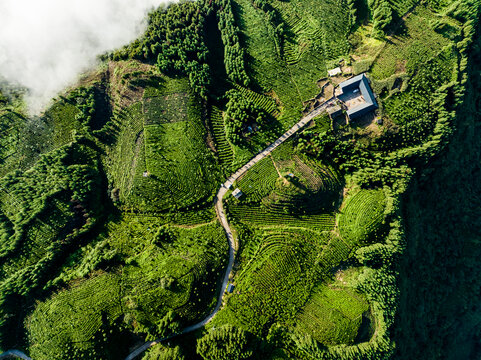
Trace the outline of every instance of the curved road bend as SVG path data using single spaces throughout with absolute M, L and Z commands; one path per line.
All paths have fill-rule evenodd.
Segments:
M 271 144 L 234 173 L 221 186 L 215 198 L 215 208 L 219 219 L 225 231 L 229 245 L 229 261 L 225 273 L 220 294 L 215 308 L 213 312 L 203 320 L 198 323 L 187 327 L 180 332 L 164 338 L 146 342 L 128 355 L 124 360 L 132 360 L 150 347 L 155 345 L 161 342 L 186 333 L 194 331 L 204 326 L 213 319 L 213 318 L 221 308 L 224 296 L 232 270 L 235 257 L 234 247 L 235 247 L 233 235 L 225 214 L 222 200 L 231 185 L 242 175 L 248 170 L 271 153 L 276 148 L 301 129 L 315 117 L 325 110 L 327 106 L 334 102 L 336 98 L 331 98 L 319 106 L 309 113 Z M 0 355 L 0 360 L 10 357 L 17 357 L 26 360 L 33 360 L 18 350 L 10 350 Z
M 9 350 L 1 354 L 0 355 L 0 360 L 12 358 L 19 358 L 25 360 L 32 360 L 32 359 L 22 352 L 18 350 Z

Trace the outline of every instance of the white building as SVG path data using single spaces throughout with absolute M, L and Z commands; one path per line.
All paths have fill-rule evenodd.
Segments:
M 238 199 L 243 195 L 242 191 L 238 188 L 237 188 L 232 192 L 232 196 L 233 196 L 237 199 Z
M 336 68 L 329 70 L 328 69 L 328 74 L 330 77 L 335 76 L 342 73 L 342 71 L 340 67 L 336 67 Z

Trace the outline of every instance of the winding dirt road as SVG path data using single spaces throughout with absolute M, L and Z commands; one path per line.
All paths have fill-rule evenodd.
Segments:
M 336 100 L 331 98 L 316 108 L 308 114 L 275 141 L 240 168 L 225 181 L 221 186 L 215 198 L 215 208 L 219 219 L 225 231 L 229 245 L 229 261 L 227 266 L 218 300 L 214 311 L 208 316 L 200 322 L 190 326 L 178 333 L 162 339 L 157 339 L 153 341 L 147 342 L 128 355 L 124 360 L 132 360 L 150 347 L 155 345 L 161 342 L 186 333 L 194 331 L 201 328 L 211 321 L 220 309 L 222 305 L 224 297 L 232 270 L 235 258 L 235 244 L 233 235 L 225 214 L 223 204 L 223 199 L 228 190 L 238 178 L 260 161 L 270 154 L 276 148 L 301 129 L 313 119 L 324 111 L 326 107 Z
M 235 258 L 235 244 L 233 235 L 225 214 L 223 204 L 223 199 L 228 190 L 238 178 L 260 161 L 270 154 L 276 148 L 301 129 L 313 119 L 324 111 L 326 107 L 336 100 L 331 98 L 316 108 L 308 114 L 276 140 L 233 174 L 222 184 L 215 198 L 215 207 L 219 220 L 225 231 L 229 245 L 229 260 L 223 280 L 221 289 L 215 309 L 211 314 L 201 321 L 193 325 L 187 327 L 180 332 L 167 337 L 147 342 L 130 353 L 124 360 L 132 360 L 149 348 L 159 343 L 180 335 L 194 331 L 201 328 L 211 321 L 220 309 L 222 305 L 233 266 Z M 10 350 L 0 355 L 0 360 L 11 357 L 15 357 L 27 360 L 33 360 L 19 350 Z

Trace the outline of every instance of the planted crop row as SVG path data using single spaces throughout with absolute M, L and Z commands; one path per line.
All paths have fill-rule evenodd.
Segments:
M 181 121 L 185 121 L 188 120 L 188 112 L 189 93 L 174 93 L 167 95 L 148 98 L 144 99 L 143 109 L 145 117 L 145 124 L 157 124 Z
M 303 285 L 298 281 L 302 273 L 298 255 L 294 247 L 284 242 L 277 242 L 273 241 L 263 248 L 253 261 L 239 278 L 237 287 L 241 293 L 229 301 L 237 317 L 250 328 L 255 331 L 261 329 L 270 319 L 282 317 L 286 308 L 292 309 L 295 304 L 301 300 L 297 293 L 302 291 Z
M 355 320 L 356 318 L 360 317 L 363 312 L 367 311 L 368 305 L 366 300 L 361 294 L 357 293 L 353 290 L 348 288 L 324 287 L 322 292 L 317 294 L 313 297 L 314 303 L 320 297 L 325 299 L 330 306 L 339 310 L 343 315 L 351 320 Z
M 110 174 L 113 187 L 119 189 L 119 196 L 122 201 L 128 196 L 133 184 L 133 178 L 136 170 L 133 165 L 138 164 L 138 158 L 143 147 L 143 124 L 144 120 L 142 112 L 142 107 L 141 103 L 136 103 L 123 111 L 117 116 L 115 130 L 115 141 L 113 145 L 107 148 L 107 153 L 106 164 Z
M 334 170 L 329 167 L 322 167 L 318 165 L 311 162 L 308 165 L 302 161 L 299 157 L 295 156 L 294 159 L 296 164 L 296 168 L 302 175 L 306 180 L 307 186 L 311 189 L 315 191 L 323 191 L 325 192 L 338 191 L 340 185 L 338 177 Z
M 367 311 L 368 305 L 366 301 L 359 296 L 357 296 L 350 290 L 346 288 L 335 288 L 323 286 L 317 290 L 297 317 L 297 324 L 298 328 L 306 332 L 322 343 L 327 344 L 351 343 L 357 335 L 361 322 L 361 317 L 363 312 Z
M 301 270 L 299 263 L 293 250 L 287 244 L 278 243 L 274 246 L 275 243 L 270 246 L 265 247 L 259 255 L 259 258 L 264 260 L 261 266 L 255 270 L 257 271 L 249 273 L 249 277 L 253 277 L 254 281 L 249 283 L 249 287 L 253 287 L 256 292 L 268 292 L 280 282 L 295 281 L 297 274 L 300 274 Z
M 266 157 L 255 165 L 242 177 L 238 180 L 237 185 L 243 192 L 246 200 L 251 201 L 259 201 L 270 193 L 275 187 L 276 182 L 279 176 L 275 167 L 270 157 Z
M 293 142 L 291 141 L 286 141 L 277 147 L 272 153 L 272 157 L 276 163 L 278 162 L 287 161 L 291 161 L 292 158 L 294 153 Z
M 345 36 L 349 29 L 349 20 L 348 11 L 343 3 L 331 3 L 325 2 L 321 4 L 309 2 L 304 5 L 310 9 L 297 6 L 291 3 L 277 1 L 272 4 L 281 14 L 282 18 L 289 29 L 292 36 L 286 40 L 286 50 L 292 45 L 297 44 L 294 51 L 285 53 L 285 59 L 288 64 L 296 64 L 298 61 L 297 56 L 312 47 L 317 51 L 321 50 L 325 58 L 334 58 L 347 52 L 350 47 Z M 311 11 L 315 5 L 316 11 Z
M 383 222 L 384 218 L 385 196 L 383 190 L 361 190 L 357 193 L 348 199 L 344 207 L 339 216 L 339 229 L 343 240 L 353 246 L 357 244 L 361 244 L 367 240 L 371 234 L 378 230 Z
M 216 107 L 212 107 L 211 114 L 210 118 L 217 150 L 219 155 L 219 158 L 222 164 L 228 165 L 232 164 L 233 158 L 233 153 L 232 148 L 226 137 L 225 130 L 224 122 L 221 110 Z
M 303 227 L 322 232 L 323 231 L 329 231 L 333 228 L 335 220 L 334 215 L 330 214 L 313 215 L 305 216 L 295 216 L 278 213 L 269 212 L 262 208 L 258 207 L 238 205 L 239 206 L 231 206 L 229 210 L 235 218 L 241 221 L 255 224 L 259 226 L 270 226 Z
M 196 120 L 156 125 L 145 125 L 145 138 L 146 166 L 148 173 L 155 177 L 164 195 L 163 201 L 167 201 L 176 206 L 182 208 L 188 207 L 211 194 L 214 186 L 216 173 L 212 159 L 204 144 L 204 128 Z
M 89 342 L 104 324 L 104 318 L 110 322 L 114 321 L 122 312 L 120 298 L 120 282 L 116 275 L 104 274 L 85 281 L 75 287 L 59 292 L 46 301 L 38 304 L 26 324 L 28 331 L 29 342 L 32 346 L 30 355 L 36 358 L 46 358 L 43 351 L 59 351 L 70 342 L 82 347 L 82 343 Z
M 210 208 L 206 208 L 197 210 L 184 211 L 178 212 L 172 217 L 172 221 L 177 224 L 188 225 L 192 225 L 210 222 L 215 218 L 215 213 L 214 209 L 209 207 Z
M 300 60 L 302 52 L 301 52 L 299 44 L 295 41 L 293 40 L 289 40 L 291 41 L 285 41 L 284 46 L 284 51 L 283 55 L 285 60 L 288 65 L 292 65 L 297 64 Z
M 263 109 L 267 112 L 275 116 L 276 116 L 278 111 L 276 103 L 274 99 L 268 96 L 257 93 L 247 88 L 241 86 L 237 84 L 235 84 L 236 89 L 242 94 L 242 96 L 254 102 L 254 104 Z
M 13 274 L 11 273 L 29 265 L 35 264 L 45 256 L 48 246 L 54 242 L 63 239 L 58 236 L 65 230 L 67 225 L 75 215 L 69 209 L 69 203 L 55 199 L 51 199 L 45 210 L 40 214 L 24 229 L 25 233 L 23 243 L 16 253 L 14 260 L 6 262 L 3 268 L 6 274 Z
M 320 261 L 323 266 L 325 273 L 330 271 L 348 258 L 351 252 L 352 248 L 345 243 L 339 236 L 333 235 L 328 243 L 323 250 L 321 254 L 321 259 Z

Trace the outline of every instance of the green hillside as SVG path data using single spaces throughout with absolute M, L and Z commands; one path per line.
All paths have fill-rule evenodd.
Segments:
M 16 348 L 35 360 L 121 360 L 141 349 L 135 359 L 235 360 L 239 359 L 296 360 L 479 359 L 478 192 L 478 143 L 480 51 L 479 26 L 480 0 L 405 1 L 303 0 L 204 0 L 159 7 L 147 14 L 146 30 L 136 41 L 98 57 L 100 64 L 58 95 L 40 115 L 29 115 L 22 88 L 0 88 L 0 353 Z M 351 88 L 344 83 L 359 74 Z

